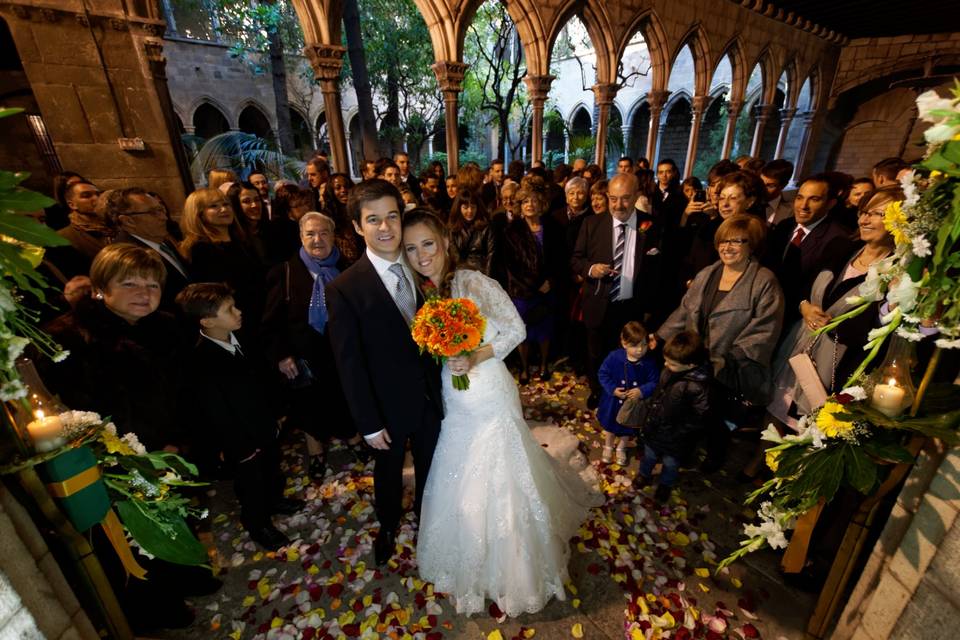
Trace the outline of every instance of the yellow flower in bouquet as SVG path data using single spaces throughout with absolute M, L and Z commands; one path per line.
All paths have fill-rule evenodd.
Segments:
M 130 445 L 109 431 L 104 430 L 98 435 L 105 446 L 108 453 L 113 454 L 118 453 L 118 454 L 131 456 L 137 454 L 130 446 Z
M 780 458 L 782 452 L 779 450 L 768 450 L 765 455 L 765 461 L 766 465 L 771 471 L 775 472 L 778 470 Z
M 816 421 L 816 425 L 824 435 L 830 438 L 840 437 L 854 429 L 854 422 L 838 418 L 837 414 L 843 413 L 844 409 L 843 405 L 835 401 L 827 401 L 817 414 Z
M 909 245 L 912 243 L 905 230 L 908 223 L 907 217 L 902 209 L 900 201 L 895 201 L 886 206 L 884 217 L 884 228 L 893 236 L 896 246 Z
M 422 352 L 428 353 L 439 361 L 444 361 L 448 358 L 468 354 L 477 349 L 482 342 L 486 321 L 473 301 L 466 298 L 431 298 L 418 311 L 414 318 L 412 329 L 412 337 Z M 464 390 L 469 387 L 469 378 L 465 375 L 453 375 L 453 385 L 455 389 Z

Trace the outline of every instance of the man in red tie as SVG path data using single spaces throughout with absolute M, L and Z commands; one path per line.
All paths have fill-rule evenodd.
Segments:
M 766 259 L 767 266 L 777 275 L 784 293 L 785 301 L 784 327 L 799 317 L 799 304 L 808 297 L 813 282 L 821 271 L 838 269 L 851 255 L 854 244 L 848 231 L 829 215 L 837 202 L 837 195 L 827 176 L 819 174 L 806 179 L 801 185 L 793 201 L 793 217 L 782 221 L 774 227 L 770 234 Z

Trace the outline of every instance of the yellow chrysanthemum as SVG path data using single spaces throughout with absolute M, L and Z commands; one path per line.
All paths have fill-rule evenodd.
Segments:
M 136 453 L 130 446 L 115 435 L 110 433 L 107 431 L 102 431 L 100 437 L 106 448 L 109 454 L 118 453 L 122 455 L 136 455 Z
M 896 201 L 890 203 L 886 208 L 884 215 L 884 227 L 893 237 L 896 245 L 899 246 L 906 244 L 910 244 L 910 239 L 904 231 L 905 226 L 908 224 L 907 215 L 903 212 L 900 201 Z
M 816 419 L 816 425 L 824 435 L 830 438 L 839 437 L 855 428 L 853 422 L 839 419 L 836 416 L 844 411 L 843 407 L 840 403 L 833 401 L 827 401 L 819 412 Z
M 767 467 L 774 472 L 778 471 L 779 461 L 782 452 L 779 450 L 768 450 L 765 455 L 765 460 Z

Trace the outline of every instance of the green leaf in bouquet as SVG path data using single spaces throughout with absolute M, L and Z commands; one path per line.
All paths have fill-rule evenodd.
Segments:
M 844 478 L 847 483 L 862 494 L 867 495 L 872 491 L 877 479 L 877 469 L 876 465 L 859 446 L 847 444 L 843 446 L 844 458 Z
M 28 216 L 19 214 L 0 213 L 0 234 L 6 235 L 25 243 L 45 247 L 69 245 L 69 241 L 58 234 L 52 229 Z M 0 194 L 0 201 L 4 196 Z
M 0 267 L 5 277 L 9 277 L 19 289 L 30 292 L 38 298 L 41 302 L 45 300 L 43 289 L 48 287 L 46 280 L 37 272 L 24 252 L 24 248 L 10 243 L 0 242 Z
M 25 110 L 22 108 L 0 108 L 0 118 L 2 118 L 17 114 L 22 112 Z
M 915 457 L 904 447 L 896 442 L 882 442 L 879 437 L 868 440 L 861 445 L 866 454 L 878 460 L 891 463 L 912 463 Z
M 18 187 L 11 190 L 0 191 L 0 211 L 5 212 L 28 212 L 41 210 L 55 203 L 55 201 L 46 196 L 26 189 L 22 189 Z
M 925 159 L 919 165 L 931 171 L 935 170 L 951 176 L 955 176 L 960 175 L 960 166 L 944 157 L 940 152 L 936 152 Z
M 957 428 L 960 423 L 960 405 L 954 405 L 953 410 L 940 413 L 931 412 L 927 415 L 914 417 L 905 416 L 898 418 L 891 418 L 862 402 L 858 407 L 858 411 L 865 420 L 877 426 L 892 429 L 899 429 L 914 432 L 931 437 L 939 438 L 951 444 L 960 443 L 960 436 L 957 432 Z
M 951 140 L 945 143 L 939 150 L 940 155 L 948 161 L 953 163 L 956 165 L 960 165 L 960 142 Z
M 786 486 L 786 491 L 794 502 L 808 501 L 811 497 L 824 498 L 828 503 L 833 497 L 839 487 L 844 475 L 843 456 L 843 448 L 839 446 L 830 446 L 820 449 L 812 449 L 804 456 L 799 472 L 794 481 Z
M 169 513 L 164 514 L 164 520 L 162 525 L 152 518 L 147 516 L 133 501 L 125 500 L 115 504 L 121 520 L 136 542 L 149 553 L 163 560 L 184 565 L 202 565 L 208 561 L 206 549 L 196 538 L 183 518 Z

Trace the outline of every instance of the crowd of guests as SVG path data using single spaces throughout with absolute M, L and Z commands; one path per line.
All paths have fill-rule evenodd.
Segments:
M 397 187 L 406 210 L 428 208 L 446 223 L 460 262 L 497 280 L 513 301 L 528 332 L 515 354 L 519 383 L 548 378 L 555 366 L 567 366 L 590 381 L 589 403 L 607 432 L 602 461 L 628 465 L 627 445 L 637 432 L 616 422 L 619 409 L 627 399 L 649 399 L 638 484 L 648 483 L 655 461 L 665 464 L 657 496 L 663 500 L 698 441 L 705 443 L 705 471 L 722 466 L 731 430 L 772 420 L 785 431 L 808 408 L 787 360 L 795 353 L 809 353 L 828 392 L 845 379 L 868 332 L 880 323 L 880 309 L 815 340 L 809 333 L 845 311 L 845 298 L 894 247 L 881 218 L 888 202 L 904 199 L 897 178 L 907 165 L 895 157 L 876 164 L 869 178 L 829 172 L 806 177 L 789 191 L 794 168 L 786 159 L 764 163 L 750 156 L 716 163 L 702 182 L 694 176 L 683 180 L 674 161 L 620 158 L 614 176 L 581 159 L 552 167 L 494 160 L 486 170 L 470 162 L 449 176 L 436 161 L 415 177 L 407 154 L 362 163 L 363 180 L 382 179 Z M 77 173 L 59 175 L 54 189 L 57 202 L 46 218 L 71 245 L 48 251 L 43 268 L 62 285 L 67 313 L 50 321 L 47 329 L 73 354 L 64 364 L 43 366 L 45 380 L 71 406 L 110 415 L 122 431 L 134 431 L 148 448 L 186 452 L 206 474 L 233 475 L 243 523 L 255 541 L 272 549 L 287 541 L 270 518 L 300 506 L 281 497 L 276 448 L 278 424 L 306 433 L 306 463 L 315 478 L 325 475 L 325 444 L 333 436 L 346 440 L 361 460 L 367 455 L 347 410 L 329 342 L 324 287 L 363 255 L 365 246 L 347 207 L 354 182 L 319 156 L 307 161 L 303 184 L 271 181 L 256 170 L 242 179 L 230 171 L 211 171 L 207 183 L 172 210 L 158 195 L 134 186 L 102 192 Z M 755 464 L 741 473 L 759 473 Z

